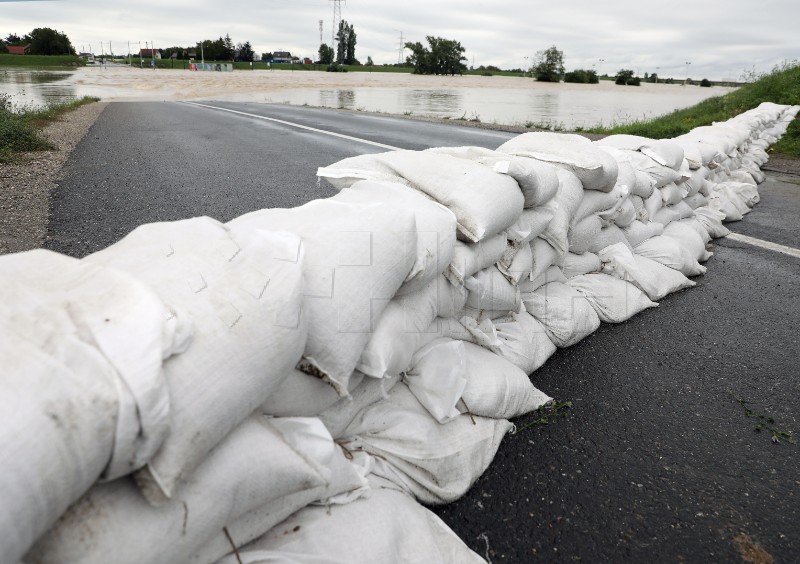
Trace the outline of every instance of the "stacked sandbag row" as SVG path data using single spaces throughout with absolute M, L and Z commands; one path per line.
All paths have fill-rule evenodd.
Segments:
M 558 348 L 575 344 L 605 322 L 621 322 L 692 282 L 686 277 L 702 273 L 708 239 L 725 234 L 726 207 L 754 204 L 766 147 L 780 136 L 799 108 L 766 105 L 696 134 L 698 138 L 661 141 L 615 135 L 595 144 L 579 136 L 538 133 L 521 135 L 493 151 L 475 147 L 390 152 L 349 158 L 319 171 L 340 193 L 297 208 L 258 210 L 223 225 L 207 218 L 142 226 L 114 246 L 80 261 L 41 251 L 0 258 L 0 275 L 9 280 L 4 319 L 21 337 L 0 351 L 12 374 L 27 370 L 35 379 L 9 379 L 1 401 L 18 420 L 2 437 L 3 459 L 22 461 L 4 468 L 0 489 L 14 501 L 0 516 L 0 560 L 34 562 L 188 562 L 289 560 L 293 561 L 480 560 L 442 522 L 416 502 L 443 504 L 461 497 L 489 465 L 512 419 L 550 401 L 527 378 Z M 59 452 L 71 463 L 60 470 L 44 464 Z M 29 428 L 39 429 L 45 440 L 30 442 Z M 75 412 L 90 414 L 71 426 Z

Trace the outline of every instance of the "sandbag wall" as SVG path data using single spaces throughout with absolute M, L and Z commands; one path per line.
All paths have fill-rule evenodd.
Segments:
M 41 250 L 0 257 L 1 405 L 7 421 L 0 434 L 0 562 L 115 562 L 406 561 L 482 561 L 422 504 L 450 503 L 464 494 L 490 463 L 512 419 L 551 401 L 528 378 L 559 348 L 578 343 L 601 324 L 622 322 L 670 293 L 694 285 L 690 277 L 705 273 L 706 243 L 728 233 L 722 222 L 739 220 L 756 203 L 768 146 L 781 136 L 800 108 L 766 104 L 731 119 L 665 142 L 618 134 L 596 142 L 568 134 L 526 133 L 492 150 L 466 146 L 353 157 L 318 170 L 340 193 L 296 208 L 260 210 L 223 224 L 207 218 L 140 226 L 116 245 L 80 260 Z

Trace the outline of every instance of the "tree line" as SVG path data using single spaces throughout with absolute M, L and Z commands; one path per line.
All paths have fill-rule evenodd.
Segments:
M 7 46 L 20 46 L 29 45 L 28 53 L 35 55 L 76 55 L 76 52 L 66 34 L 57 31 L 50 28 L 35 28 L 29 33 L 22 36 L 12 33 L 0 42 L 0 53 L 8 53 Z

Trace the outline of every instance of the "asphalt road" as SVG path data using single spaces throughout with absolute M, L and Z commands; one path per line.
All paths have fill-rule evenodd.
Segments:
M 800 259 L 724 239 L 714 242 L 715 255 L 695 288 L 666 297 L 659 305 L 618 326 L 605 325 L 578 345 L 559 351 L 531 379 L 555 399 L 573 404 L 543 424 L 534 414 L 515 421 L 521 429 L 504 441 L 492 466 L 461 501 L 435 510 L 474 550 L 493 562 L 561 561 L 640 562 L 796 562 L 800 559 L 800 445 L 787 443 L 785 432 L 800 433 L 800 340 L 796 323 L 800 309 Z M 177 103 L 111 103 L 69 159 L 55 199 L 47 247 L 78 257 L 105 247 L 141 223 L 208 215 L 224 221 L 257 208 L 295 206 L 333 193 L 328 185 L 316 183 L 315 169 L 352 155 L 385 150 L 376 146 L 256 118 Z M 493 148 L 515 134 L 346 112 L 258 104 L 212 103 L 218 106 L 399 147 L 417 149 L 447 145 L 477 145 Z M 743 221 L 728 225 L 733 231 L 796 248 L 800 247 L 800 178 L 772 177 L 761 186 L 762 202 Z

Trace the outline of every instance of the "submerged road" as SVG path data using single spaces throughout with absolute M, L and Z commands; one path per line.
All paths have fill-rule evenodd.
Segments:
M 715 240 L 707 274 L 696 279 L 698 286 L 671 296 L 622 325 L 606 325 L 573 348 L 559 350 L 531 380 L 555 399 L 573 404 L 543 421 L 536 414 L 518 418 L 519 431 L 505 439 L 492 466 L 462 500 L 435 510 L 473 549 L 492 562 L 564 561 L 661 562 L 792 562 L 800 553 L 800 445 L 788 443 L 788 433 L 800 434 L 800 338 L 797 323 L 800 306 L 800 258 L 731 239 Z M 352 155 L 387 150 L 380 145 L 413 149 L 450 145 L 475 145 L 494 148 L 515 134 L 356 113 L 261 104 L 203 102 L 220 110 L 184 103 L 111 103 L 70 157 L 55 197 L 46 247 L 79 257 L 110 245 L 141 223 L 208 215 L 223 221 L 261 207 L 287 207 L 334 194 L 329 185 L 316 183 L 316 169 Z M 800 177 L 772 176 L 760 187 L 762 201 L 743 221 L 727 225 L 736 233 L 796 249 L 800 247 Z

